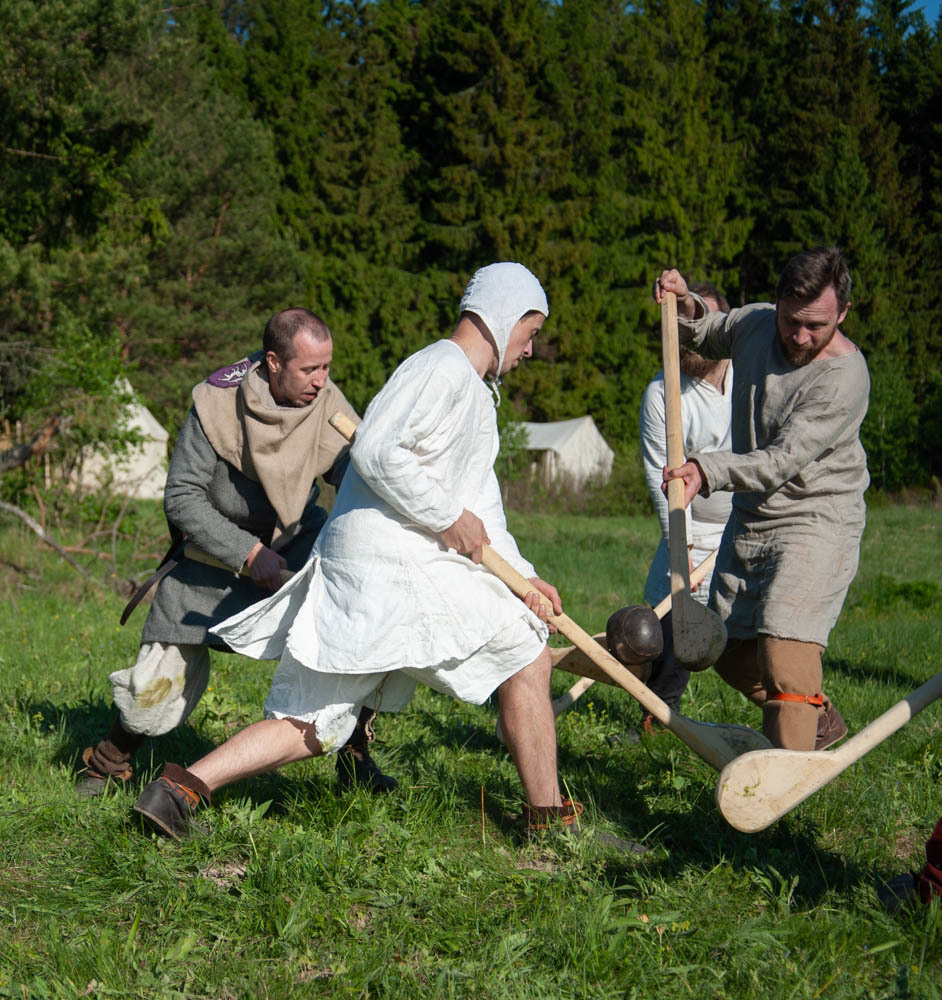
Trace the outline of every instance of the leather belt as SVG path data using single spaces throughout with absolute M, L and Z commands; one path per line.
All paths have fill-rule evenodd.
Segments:
M 124 609 L 120 618 L 120 625 L 124 625 L 134 610 L 150 590 L 153 587 L 178 565 L 178 556 L 182 556 L 186 542 L 186 538 L 182 538 L 172 544 L 163 558 L 157 569 L 135 592 Z

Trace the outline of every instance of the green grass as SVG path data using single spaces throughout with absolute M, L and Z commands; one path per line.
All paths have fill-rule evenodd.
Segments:
M 631 859 L 587 843 L 544 846 L 520 843 L 510 817 L 519 810 L 519 787 L 512 765 L 494 736 L 496 708 L 463 705 L 422 690 L 406 713 L 381 718 L 378 758 L 401 782 L 400 792 L 385 798 L 335 792 L 331 761 L 312 761 L 234 787 L 216 796 L 209 835 L 178 844 L 144 834 L 129 811 L 136 790 L 166 759 L 188 762 L 260 713 L 272 666 L 237 657 L 214 656 L 211 689 L 187 726 L 142 750 L 134 788 L 91 803 L 75 800 L 71 772 L 80 749 L 102 734 L 111 720 L 109 672 L 133 661 L 144 613 L 118 628 L 122 597 L 94 592 L 62 561 L 37 549 L 18 527 L 8 526 L 0 537 L 0 753 L 0 997 L 398 997 L 787 998 L 942 998 L 942 914 L 937 906 L 893 918 L 880 910 L 875 887 L 886 876 L 921 865 L 924 841 L 942 811 L 939 709 L 933 706 L 780 822 L 761 834 L 743 836 L 726 825 L 712 803 L 716 774 L 668 734 L 636 747 L 612 747 L 607 738 L 636 720 L 634 703 L 615 689 L 596 684 L 559 722 L 560 773 L 594 825 L 651 846 L 650 855 Z M 933 510 L 886 507 L 872 510 L 856 581 L 825 658 L 827 689 L 853 730 L 859 729 L 939 669 L 942 570 L 939 517 Z M 523 550 L 562 592 L 567 612 L 588 630 L 601 629 L 611 609 L 638 601 L 658 529 L 652 519 L 515 516 L 510 518 Z M 758 713 L 708 671 L 694 677 L 684 705 L 693 718 L 758 724 Z M 564 691 L 574 678 L 557 675 L 553 693 Z

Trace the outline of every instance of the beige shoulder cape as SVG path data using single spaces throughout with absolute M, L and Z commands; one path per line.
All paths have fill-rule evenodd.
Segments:
M 204 432 L 217 454 L 249 478 L 261 484 L 278 517 L 272 545 L 276 549 L 294 534 L 316 477 L 327 472 L 348 445 L 344 438 L 329 425 L 328 420 L 338 410 L 359 424 L 359 418 L 336 385 L 329 380 L 310 405 L 303 407 L 280 406 L 272 397 L 262 359 L 251 364 L 244 378 L 236 385 L 221 387 L 205 381 L 195 387 L 192 394 L 195 408 Z

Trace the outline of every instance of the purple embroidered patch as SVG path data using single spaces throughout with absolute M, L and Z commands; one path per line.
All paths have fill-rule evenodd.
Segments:
M 250 362 L 247 358 L 233 364 L 218 369 L 207 377 L 206 382 L 216 387 L 234 387 L 239 385 L 247 373 L 250 367 Z

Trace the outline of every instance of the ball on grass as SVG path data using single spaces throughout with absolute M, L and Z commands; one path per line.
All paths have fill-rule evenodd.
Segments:
M 615 612 L 609 617 L 606 628 L 606 636 L 610 652 L 624 665 L 636 665 L 648 662 L 660 655 L 663 649 L 663 637 L 660 621 L 652 609 L 646 605 L 624 607 Z

